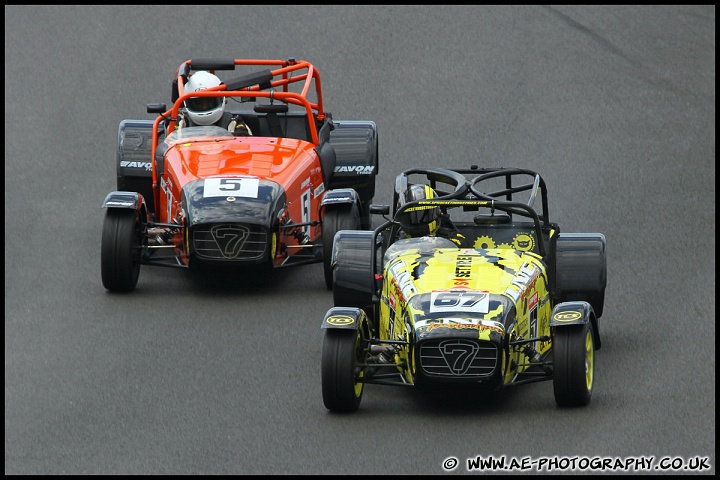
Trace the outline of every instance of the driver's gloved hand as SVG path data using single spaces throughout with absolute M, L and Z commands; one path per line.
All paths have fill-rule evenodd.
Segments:
M 228 126 L 228 130 L 236 136 L 251 136 L 252 134 L 251 130 L 245 123 L 240 115 L 234 115 L 232 119 Z

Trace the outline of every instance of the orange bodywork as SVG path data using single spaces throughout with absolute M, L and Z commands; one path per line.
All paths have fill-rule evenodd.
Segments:
M 183 186 L 193 181 L 213 177 L 250 177 L 273 181 L 285 188 L 288 216 L 296 222 L 317 222 L 314 226 L 303 229 L 310 240 L 314 241 L 320 236 L 319 216 L 324 187 L 320 162 L 312 144 L 299 139 L 264 137 L 214 137 L 172 146 L 165 155 L 165 169 L 161 184 L 170 188 L 163 188 L 159 200 L 158 214 L 161 222 L 169 222 L 173 219 L 182 224 L 181 195 Z M 298 245 L 298 240 L 287 232 L 280 235 L 279 244 L 291 248 Z M 281 264 L 285 257 L 281 255 L 275 258 L 275 264 Z
M 320 204 L 325 191 L 320 161 L 314 148 L 320 143 L 316 123 L 327 118 L 323 109 L 320 74 L 310 62 L 293 60 L 253 60 L 235 59 L 235 66 L 276 67 L 272 72 L 271 91 L 262 91 L 259 85 L 229 91 L 226 84 L 196 92 L 185 93 L 184 85 L 188 78 L 182 73 L 189 70 L 192 60 L 188 60 L 179 66 L 176 72 L 178 96 L 171 109 L 160 115 L 154 122 L 151 155 L 153 160 L 152 183 L 158 222 L 183 225 L 185 218 L 180 204 L 182 188 L 190 182 L 211 177 L 251 177 L 275 182 L 285 190 L 287 201 L 285 216 L 293 223 L 315 223 L 301 228 L 311 243 L 321 235 L 320 218 Z M 180 110 L 189 97 L 232 97 L 263 98 L 304 108 L 307 114 L 310 141 L 278 137 L 207 137 L 189 142 L 171 145 L 165 154 L 163 176 L 159 177 L 156 152 L 159 147 L 161 124 L 165 122 L 165 133 L 169 136 L 177 127 L 176 122 Z M 273 263 L 280 266 L 300 241 L 288 231 L 281 230 L 275 246 L 279 248 Z M 178 251 L 179 256 L 186 264 L 188 252 Z M 187 239 L 178 238 L 175 245 L 188 245 Z
M 170 85 L 170 103 L 146 103 L 146 112 L 157 116 L 153 119 L 125 119 L 119 123 L 116 162 L 117 188 L 105 197 L 102 250 L 102 279 L 106 290 L 129 292 L 136 287 L 141 265 L 182 268 L 199 272 L 216 271 L 239 278 L 244 275 L 266 279 L 275 268 L 322 263 L 325 286 L 330 290 L 333 282 L 332 246 L 338 231 L 368 228 L 379 161 L 376 123 L 368 120 L 336 120 L 324 110 L 320 74 L 311 63 L 293 58 L 282 60 L 216 58 L 200 58 L 183 61 L 176 69 Z M 210 79 L 209 83 L 200 82 L 203 76 Z
M 164 118 L 169 120 L 166 130 L 167 135 L 172 133 L 176 127 L 176 121 L 180 109 L 188 98 L 197 97 L 215 97 L 220 96 L 229 97 L 266 98 L 304 107 L 308 116 L 312 147 L 317 146 L 319 142 L 317 128 L 315 122 L 325 120 L 325 115 L 322 99 L 320 74 L 314 66 L 306 61 L 269 60 L 255 59 L 251 60 L 243 59 L 235 59 L 234 64 L 238 66 L 256 66 L 279 67 L 271 72 L 274 78 L 280 78 L 270 82 L 270 86 L 278 91 L 261 91 L 259 86 L 255 85 L 242 90 L 234 91 L 228 91 L 225 84 L 202 91 L 185 94 L 184 89 L 185 77 L 181 74 L 183 67 L 191 65 L 192 60 L 184 61 L 176 71 L 179 97 L 174 103 L 172 108 L 157 118 L 154 122 L 151 155 L 153 162 L 153 186 L 155 193 L 155 203 L 157 206 L 160 194 L 157 174 L 156 153 L 158 147 L 160 126 Z M 299 92 L 290 91 L 290 85 L 300 88 Z M 310 101 L 313 96 L 315 101 Z

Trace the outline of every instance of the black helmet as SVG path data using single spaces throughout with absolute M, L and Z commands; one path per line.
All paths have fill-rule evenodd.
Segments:
M 436 206 L 418 206 L 416 207 L 410 207 L 410 211 L 405 211 L 400 215 L 399 220 L 403 230 L 409 237 L 416 237 L 428 235 L 435 235 L 439 227 L 440 208 Z M 400 197 L 400 206 L 419 200 L 436 198 L 437 196 L 434 190 L 429 185 L 413 185 L 405 191 L 405 195 Z

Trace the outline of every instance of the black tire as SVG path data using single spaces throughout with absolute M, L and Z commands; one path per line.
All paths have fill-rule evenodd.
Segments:
M 101 249 L 101 267 L 102 281 L 105 288 L 112 291 L 125 292 L 130 292 L 134 290 L 137 284 L 139 276 L 142 251 L 141 247 L 143 236 L 142 226 L 139 212 L 135 210 L 107 208 L 103 225 Z
M 325 281 L 327 289 L 332 289 L 333 285 L 333 272 L 331 264 L 332 251 L 334 238 L 336 233 L 341 230 L 356 230 L 360 228 L 360 217 L 357 205 L 353 204 L 345 204 L 334 206 L 326 206 L 322 228 L 323 257 L 324 273 Z
M 359 408 L 365 384 L 360 381 L 364 375 L 364 368 L 356 368 L 355 364 L 363 361 L 363 351 L 361 330 L 333 329 L 326 329 L 323 342 L 321 368 L 321 377 L 323 401 L 326 409 L 337 412 L 354 412 Z
M 355 230 L 357 231 L 345 231 L 335 238 L 335 263 L 333 273 L 333 296 L 334 306 L 362 308 L 368 312 L 371 308 L 375 286 L 374 273 L 372 266 L 372 258 L 373 254 L 378 256 L 376 265 L 381 266 L 382 258 L 380 248 L 376 249 L 373 243 L 374 231 Z
M 581 300 L 589 302 L 592 306 L 596 317 L 600 318 L 603 314 L 605 291 L 607 280 L 607 263 L 606 240 L 604 235 L 599 233 L 560 233 L 557 239 L 556 248 L 556 290 L 558 294 L 558 303 Z
M 588 405 L 591 399 L 594 382 L 594 362 L 595 346 L 592 325 L 588 324 L 556 327 L 553 336 L 553 385 L 556 404 L 560 407 L 575 407 Z

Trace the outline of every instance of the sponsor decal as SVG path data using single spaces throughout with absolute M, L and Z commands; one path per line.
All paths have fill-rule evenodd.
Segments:
M 316 199 L 318 197 L 324 192 L 325 188 L 325 187 L 323 183 L 322 183 L 314 190 L 313 194 Z
M 467 278 L 471 276 L 471 269 L 473 258 L 474 257 L 470 256 L 458 255 L 456 262 L 455 277 L 460 278 Z
M 242 249 L 249 235 L 249 228 L 243 225 L 215 225 L 209 230 L 219 250 L 225 258 L 232 259 L 237 258 L 242 251 Z
M 519 233 L 514 237 L 513 242 L 513 246 L 516 250 L 525 251 L 529 251 L 533 249 L 535 245 L 535 241 L 533 236 L 527 233 Z
M 337 326 L 344 326 L 351 325 L 355 323 L 355 319 L 353 317 L 342 315 L 336 315 L 328 318 L 326 321 L 327 324 Z
M 166 193 L 170 193 L 170 192 L 172 188 L 172 182 L 170 178 L 161 177 L 161 186 L 162 190 Z
M 306 190 L 301 193 L 301 215 L 303 223 L 309 223 L 311 219 L 310 216 L 310 209 L 311 199 L 310 197 L 311 193 L 309 189 Z M 309 238 L 310 232 L 310 225 L 306 225 L 302 227 L 302 229 L 304 235 Z
M 172 217 L 172 206 L 173 202 L 172 185 L 171 181 L 168 177 L 167 183 L 165 177 L 161 177 L 161 188 L 166 195 L 166 199 L 167 217 L 170 218 Z
M 205 198 L 214 197 L 237 197 L 258 198 L 259 179 L 255 178 L 208 178 L 204 180 L 203 195 Z
M 582 313 L 578 311 L 562 311 L 555 314 L 553 318 L 557 321 L 562 322 L 568 322 L 580 319 L 582 317 Z
M 406 301 L 409 297 L 417 292 L 412 277 L 408 271 L 407 273 L 407 265 L 403 262 L 399 262 L 392 266 L 389 269 L 393 276 L 393 281 L 396 285 Z
M 456 375 L 462 375 L 466 373 L 471 366 L 474 358 L 479 350 L 479 345 L 475 342 L 460 340 L 447 340 L 439 343 L 439 349 L 443 358 L 451 372 Z
M 428 332 L 440 328 L 463 330 L 461 329 L 487 330 L 493 330 L 503 334 L 505 330 L 502 324 L 496 321 L 474 318 L 458 318 L 454 317 L 452 318 L 420 320 L 415 323 L 416 330 L 424 329 Z
M 489 207 L 489 208 L 493 207 L 493 202 L 488 201 L 468 200 L 441 200 L 442 205 L 463 206 L 468 206 Z M 437 206 L 439 204 L 437 200 L 425 200 L 423 201 L 419 201 L 420 205 L 428 204 Z
M 147 171 L 151 171 L 152 166 L 151 162 L 124 161 L 123 161 L 120 161 L 120 168 L 132 168 L 143 169 L 143 168 Z
M 395 336 L 395 327 L 396 321 L 400 319 L 398 319 L 396 310 L 391 310 L 391 314 L 388 320 L 388 338 L 394 338 Z
M 390 294 L 388 297 L 389 314 L 388 317 L 388 338 L 394 338 L 394 331 L 395 321 L 397 313 L 396 309 L 397 301 L 394 295 Z
M 338 197 L 332 196 L 334 197 L 326 197 L 323 199 L 324 203 L 329 204 L 327 203 L 344 202 L 352 201 L 352 197 L 350 196 Z
M 358 175 L 369 175 L 373 173 L 375 168 L 374 166 L 369 166 L 356 165 L 352 166 L 336 166 L 333 173 L 354 173 Z
M 408 208 L 403 210 L 403 213 L 418 211 L 427 210 L 437 208 L 436 204 L 432 205 L 423 206 L 421 205 L 413 207 Z
M 528 302 L 528 310 L 531 310 L 537 305 L 538 301 L 538 295 L 536 291 L 531 297 Z
M 461 254 L 457 256 L 456 261 L 455 277 L 452 280 L 454 288 L 469 288 L 471 273 L 471 269 L 473 258 L 470 254 L 468 256 L 469 250 L 462 250 Z
M 496 247 L 494 239 L 489 236 L 483 235 L 484 236 L 479 236 L 476 240 L 474 244 L 474 248 L 483 249 L 491 249 Z
M 535 281 L 538 276 L 538 270 L 536 266 L 527 262 L 521 266 L 521 267 L 511 282 L 511 284 L 506 289 L 504 293 L 510 296 L 516 303 L 525 290 Z

